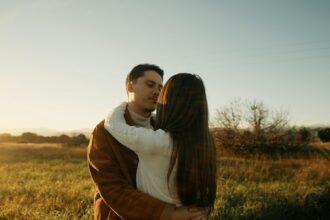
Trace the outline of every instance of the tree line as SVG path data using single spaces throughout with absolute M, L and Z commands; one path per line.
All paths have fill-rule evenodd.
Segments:
M 285 154 L 295 152 L 300 152 L 303 150 L 311 150 L 310 144 L 317 141 L 330 142 L 330 128 L 324 128 L 314 129 L 303 127 L 290 126 L 289 121 L 289 115 L 287 111 L 279 110 L 272 110 L 263 103 L 255 100 L 242 102 L 241 100 L 235 100 L 217 110 L 211 130 L 214 137 L 217 148 L 231 152 L 236 154 L 251 155 L 259 153 L 275 156 L 279 154 Z M 86 146 L 90 140 L 83 134 L 79 134 L 74 136 L 70 136 L 63 134 L 59 136 L 43 136 L 30 132 L 26 132 L 18 136 L 14 136 L 8 133 L 0 134 L 0 142 L 31 143 L 58 143 L 67 146 Z
M 65 146 L 85 146 L 88 144 L 89 140 L 84 134 L 79 134 L 72 136 L 70 136 L 63 134 L 59 136 L 43 136 L 33 133 L 29 132 L 25 132 L 18 136 L 14 136 L 10 134 L 6 133 L 0 134 L 0 142 L 13 143 L 57 143 L 61 144 Z
M 327 142 L 330 141 L 330 128 L 314 129 L 303 127 L 290 126 L 289 121 L 289 115 L 287 111 L 279 110 L 272 110 L 259 100 L 247 101 L 235 100 L 219 109 L 216 114 L 212 131 L 217 147 L 228 152 L 246 155 L 265 154 L 274 157 L 285 154 L 290 154 L 305 151 L 308 153 L 314 150 L 318 151 L 319 149 L 312 148 L 310 144 L 317 141 Z

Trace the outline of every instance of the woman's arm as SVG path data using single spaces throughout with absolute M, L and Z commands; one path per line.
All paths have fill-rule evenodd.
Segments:
M 124 116 L 127 103 L 124 103 L 114 109 L 107 117 L 104 122 L 104 126 L 109 133 L 122 144 L 137 153 L 162 154 L 170 154 L 171 152 L 172 140 L 170 134 L 160 129 L 155 131 L 155 130 L 145 128 L 141 127 L 129 126 L 126 122 Z

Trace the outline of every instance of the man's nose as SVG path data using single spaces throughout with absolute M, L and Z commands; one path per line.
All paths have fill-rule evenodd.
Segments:
M 160 94 L 161 88 L 157 87 L 154 89 L 154 95 L 158 96 Z

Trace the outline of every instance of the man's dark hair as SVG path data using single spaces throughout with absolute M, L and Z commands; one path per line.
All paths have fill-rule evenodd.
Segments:
M 136 66 L 128 73 L 128 74 L 126 78 L 126 85 L 131 81 L 135 82 L 138 78 L 144 76 L 144 73 L 147 71 L 154 71 L 160 75 L 163 80 L 164 71 L 158 66 L 153 64 L 140 64 Z

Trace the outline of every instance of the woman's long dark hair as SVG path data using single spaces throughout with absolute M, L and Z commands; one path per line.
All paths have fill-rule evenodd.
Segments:
M 181 73 L 173 76 L 168 80 L 160 94 L 158 100 L 156 122 L 155 128 L 164 130 L 170 133 L 173 139 L 173 148 L 167 177 L 168 181 L 174 166 L 177 162 L 176 183 L 179 198 L 184 206 L 195 205 L 202 207 L 210 207 L 212 210 L 216 196 L 216 167 L 215 148 L 214 143 L 209 131 L 208 120 L 208 107 L 204 85 L 200 77 L 193 74 Z

